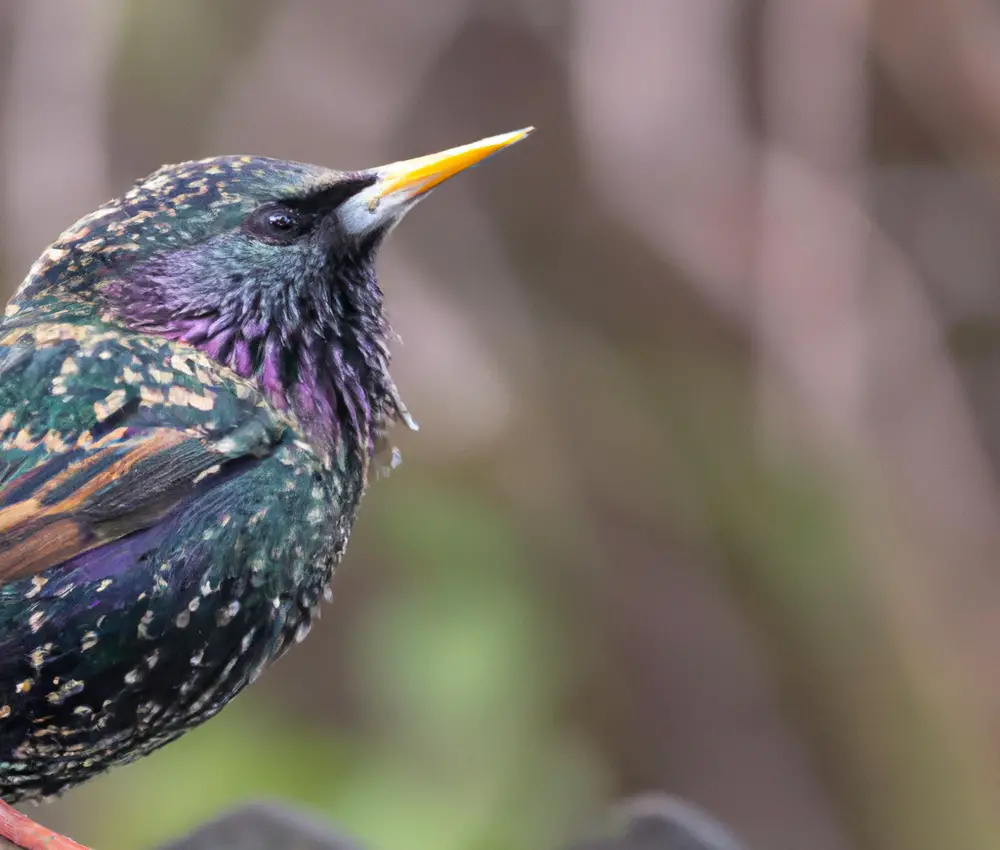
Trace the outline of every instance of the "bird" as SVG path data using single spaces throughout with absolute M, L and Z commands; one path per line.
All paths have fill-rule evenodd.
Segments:
M 397 460 L 387 435 L 395 423 L 416 428 L 390 375 L 392 334 L 374 264 L 380 245 L 408 211 L 442 182 L 530 135 L 531 127 L 426 156 L 354 172 L 258 156 L 230 155 L 162 167 L 72 225 L 34 263 L 0 320 L 0 836 L 27 850 L 80 850 L 83 846 L 34 822 L 13 805 L 53 797 L 111 767 L 139 759 L 213 716 L 309 631 L 347 544 L 368 481 Z

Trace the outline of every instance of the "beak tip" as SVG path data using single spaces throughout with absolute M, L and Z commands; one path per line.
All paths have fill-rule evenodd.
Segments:
M 522 141 L 535 132 L 536 128 L 531 125 L 520 129 L 486 139 L 468 146 L 467 148 L 478 151 L 480 158 L 484 159 Z
M 536 127 L 532 126 L 527 126 L 509 134 L 510 143 L 514 143 L 522 140 L 533 134 L 536 130 Z

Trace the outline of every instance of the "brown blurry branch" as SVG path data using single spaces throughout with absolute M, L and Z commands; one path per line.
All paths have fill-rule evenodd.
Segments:
M 760 353 L 759 380 L 766 419 L 776 415 L 772 395 L 791 389 L 799 406 L 810 413 L 810 428 L 837 446 L 862 440 L 865 427 L 867 328 L 863 299 L 869 221 L 865 213 L 863 194 L 867 92 L 864 72 L 867 22 L 862 8 L 855 4 L 771 0 L 765 6 L 761 46 L 764 124 L 767 137 L 761 151 L 758 278 L 755 335 Z
M 954 0 L 946 3 L 935 0 L 865 0 L 872 9 L 872 38 L 876 48 L 876 59 L 890 74 L 894 83 L 945 146 L 979 164 L 995 164 L 1000 156 L 1000 53 L 996 48 L 1000 35 L 1000 12 L 995 4 L 985 0 Z

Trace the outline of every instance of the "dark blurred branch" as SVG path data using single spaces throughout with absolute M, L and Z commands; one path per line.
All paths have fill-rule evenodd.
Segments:
M 654 795 L 625 803 L 612 813 L 609 824 L 598 833 L 571 845 L 565 850 L 745 850 L 722 825 L 701 810 L 679 799 L 662 795 Z M 364 850 L 360 845 L 316 823 L 306 816 L 281 804 L 259 803 L 249 805 L 222 816 L 176 842 L 161 846 L 159 850 L 301 850 Z
M 602 835 L 587 838 L 570 846 L 567 850 L 745 850 L 745 846 L 739 842 L 715 819 L 700 809 L 678 798 L 661 795 L 653 795 L 626 802 L 613 814 L 611 827 Z

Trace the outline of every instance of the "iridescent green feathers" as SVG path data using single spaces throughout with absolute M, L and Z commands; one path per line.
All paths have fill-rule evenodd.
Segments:
M 269 409 L 260 394 L 242 381 L 226 379 L 205 356 L 158 341 L 62 321 L 15 327 L 0 335 L 0 465 L 0 581 L 36 573 L 158 523 L 198 491 L 246 466 L 247 461 L 264 458 L 293 433 L 287 421 Z
M 248 214 L 260 204 L 276 199 L 321 195 L 349 175 L 309 165 L 245 156 L 231 156 L 164 166 L 138 182 L 120 198 L 112 199 L 68 228 L 37 260 L 7 309 L 8 316 L 30 307 L 32 301 L 49 296 L 69 297 L 97 305 L 94 290 L 111 277 L 109 273 L 156 253 L 190 247 L 214 235 L 239 227 Z

